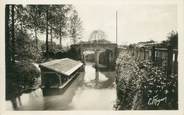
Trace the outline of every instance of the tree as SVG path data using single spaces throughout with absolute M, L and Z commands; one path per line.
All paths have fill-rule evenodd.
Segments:
M 12 55 L 11 56 L 12 60 L 11 60 L 14 64 L 15 60 L 15 30 L 14 32 L 15 28 L 15 18 L 14 20 L 15 14 L 15 5 L 11 5 L 11 47 Z
M 59 39 L 59 42 L 62 48 L 62 38 L 67 36 L 69 33 L 69 29 L 68 22 L 69 18 L 67 17 L 69 12 L 71 11 L 72 7 L 72 5 L 57 5 L 53 6 L 55 7 L 57 17 L 56 15 L 56 23 L 54 31 L 55 31 L 56 35 Z
M 17 38 L 16 41 L 16 48 L 15 46 L 16 50 L 16 60 L 20 61 L 27 60 L 25 61 L 30 61 L 39 62 L 41 57 L 41 53 L 38 52 L 38 50 L 41 51 L 41 44 L 42 44 L 39 40 L 33 39 L 31 39 L 30 35 L 23 31 L 17 31 L 16 38 Z
M 160 43 L 159 45 L 163 47 L 169 47 L 176 48 L 177 50 L 178 46 L 178 32 L 172 31 L 168 33 L 167 40 L 162 41 L 161 45 Z
M 9 66 L 11 61 L 10 46 L 10 29 L 9 25 L 10 21 L 10 5 L 6 5 L 5 10 L 6 15 L 5 16 L 5 48 L 6 62 L 6 71 L 7 71 L 9 67 L 7 66 Z
M 93 43 L 97 43 L 101 40 L 105 40 L 106 39 L 106 35 L 104 31 L 100 30 L 94 30 L 90 35 L 89 41 Z
M 11 58 L 10 61 L 15 62 L 15 60 L 20 60 L 25 59 L 23 60 L 32 59 L 35 61 L 36 61 L 40 54 L 38 50 L 39 50 L 37 34 L 37 32 L 40 28 L 41 22 L 39 22 L 38 17 L 42 15 L 40 14 L 38 15 L 36 11 L 40 11 L 37 7 L 33 6 L 30 6 L 24 7 L 21 5 L 10 5 L 6 7 L 11 10 L 9 12 L 9 13 L 7 12 L 6 16 L 9 20 L 8 21 L 7 27 L 9 32 L 7 32 L 7 36 L 9 36 L 9 40 L 7 37 L 7 43 L 6 41 L 7 49 L 8 53 L 11 54 Z M 34 43 L 33 41 L 27 31 L 27 30 L 32 29 L 34 29 L 37 28 L 35 32 L 35 39 Z M 34 20 L 34 22 L 32 21 L 30 20 Z M 35 52 L 35 55 L 34 53 L 32 52 Z M 35 8 L 37 9 L 34 9 Z M 36 12 L 33 12 L 34 11 Z M 30 48 L 31 47 L 33 48 Z
M 73 42 L 73 44 L 76 44 L 79 39 L 81 39 L 82 35 L 82 30 L 83 30 L 82 26 L 82 22 L 78 15 L 78 12 L 75 10 L 73 10 L 73 11 L 70 18 L 70 32 Z
M 15 17 L 16 27 L 15 25 L 16 30 L 27 31 L 26 29 L 28 26 L 28 12 L 26 8 L 21 5 L 16 5 L 15 8 Z
M 51 5 L 31 5 L 29 6 L 30 12 L 29 16 L 30 14 L 31 15 L 30 18 L 31 16 L 32 20 L 31 22 L 33 23 L 30 23 L 34 29 L 35 34 L 35 38 L 37 41 L 37 34 L 38 30 L 42 33 L 44 33 L 45 31 L 46 38 L 45 42 L 46 46 L 46 53 L 48 53 L 49 48 L 48 44 L 49 30 L 49 23 L 51 16 L 50 17 L 51 9 Z
M 49 16 L 49 7 L 45 6 L 47 7 L 46 10 L 46 53 L 48 53 L 48 28 L 49 18 L 48 14 Z
M 27 39 L 30 39 L 30 35 L 27 36 L 24 34 L 33 33 L 35 41 L 37 48 L 37 53 L 40 53 L 39 48 L 38 38 L 38 34 L 41 33 L 46 35 L 45 41 L 46 47 L 46 52 L 48 52 L 50 47 L 53 45 L 49 46 L 49 33 L 50 35 L 50 41 L 53 42 L 53 38 L 59 38 L 61 48 L 62 46 L 62 39 L 65 38 L 71 39 L 69 38 L 73 37 L 73 42 L 76 43 L 78 39 L 80 39 L 82 34 L 81 33 L 82 28 L 81 21 L 79 17 L 77 12 L 72 5 L 29 5 L 25 6 L 19 5 L 9 5 L 6 9 L 8 15 L 5 17 L 7 18 L 6 35 L 8 39 L 5 40 L 9 41 L 7 48 L 8 46 L 10 50 L 11 51 L 8 51 L 11 55 L 9 60 L 15 60 L 14 54 L 19 52 L 20 51 L 15 51 L 13 50 L 18 50 L 15 45 L 17 45 L 18 39 L 21 41 L 26 41 L 24 37 L 23 40 L 22 40 L 16 37 L 20 37 L 20 32 L 22 34 L 21 35 L 27 37 Z
M 171 31 L 168 36 L 168 40 L 166 41 L 168 41 L 168 45 L 174 48 L 178 48 L 178 32 L 172 31 Z
M 43 5 L 29 5 L 26 7 L 28 15 L 27 21 L 28 25 L 28 29 L 32 29 L 34 31 L 34 35 L 36 42 L 38 38 L 37 35 L 38 37 L 38 33 L 39 29 L 41 31 L 43 31 L 44 27 L 45 23 L 44 25 L 44 19 L 43 21 L 44 16 L 44 12 L 43 12 L 44 10 L 41 6 Z

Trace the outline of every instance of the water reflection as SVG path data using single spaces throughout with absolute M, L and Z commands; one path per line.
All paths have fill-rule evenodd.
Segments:
M 39 89 L 31 93 L 27 94 L 23 94 L 21 97 L 22 102 L 22 106 L 19 107 L 19 110 L 112 110 L 113 108 L 113 102 L 115 101 L 116 97 L 116 91 L 113 84 L 114 78 L 114 72 L 105 71 L 103 72 L 99 72 L 99 77 L 97 81 L 96 78 L 96 71 L 92 64 L 87 63 L 85 67 L 85 74 L 83 77 L 81 76 L 75 79 L 73 82 L 65 92 L 61 95 L 51 96 L 47 96 L 43 97 L 41 89 Z M 8 109 L 12 109 L 8 101 L 7 104 Z

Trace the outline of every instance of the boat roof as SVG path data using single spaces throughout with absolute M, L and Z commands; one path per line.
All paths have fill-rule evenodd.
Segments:
M 53 71 L 64 74 L 65 75 L 69 76 L 75 71 L 83 65 L 83 64 L 82 62 L 67 58 L 62 58 L 64 59 L 58 59 L 43 63 L 38 66 L 44 67 Z

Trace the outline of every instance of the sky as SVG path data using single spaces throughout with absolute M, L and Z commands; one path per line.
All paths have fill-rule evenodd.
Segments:
M 88 40 L 91 33 L 95 30 L 101 30 L 105 32 L 107 36 L 107 40 L 108 40 L 115 43 L 116 39 L 116 9 L 118 13 L 118 27 L 117 25 L 118 31 L 118 44 L 125 44 L 136 43 L 142 41 L 146 41 L 151 40 L 158 41 L 158 42 L 166 39 L 169 32 L 173 30 L 177 32 L 177 6 L 173 4 L 152 4 L 154 5 L 148 4 L 132 4 L 128 5 L 124 4 L 115 5 L 109 4 L 84 4 L 86 5 L 78 4 L 74 4 L 74 5 L 78 12 L 80 17 L 83 22 L 83 26 L 84 30 L 83 35 L 83 39 L 81 40 Z

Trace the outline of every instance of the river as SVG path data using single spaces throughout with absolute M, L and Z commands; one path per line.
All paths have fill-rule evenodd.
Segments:
M 42 96 L 42 92 L 40 88 L 28 94 L 23 94 L 21 97 L 22 104 L 23 105 L 19 106 L 18 110 L 113 110 L 113 105 L 116 99 L 116 91 L 114 85 L 114 72 L 108 72 L 110 71 L 103 72 L 99 72 L 99 79 L 97 82 L 95 79 L 95 69 L 92 65 L 91 63 L 87 63 L 85 67 L 85 74 L 83 77 L 79 77 L 75 79 L 65 92 L 61 95 L 51 96 Z M 9 110 L 13 110 L 12 106 L 10 101 L 6 101 L 6 109 Z

